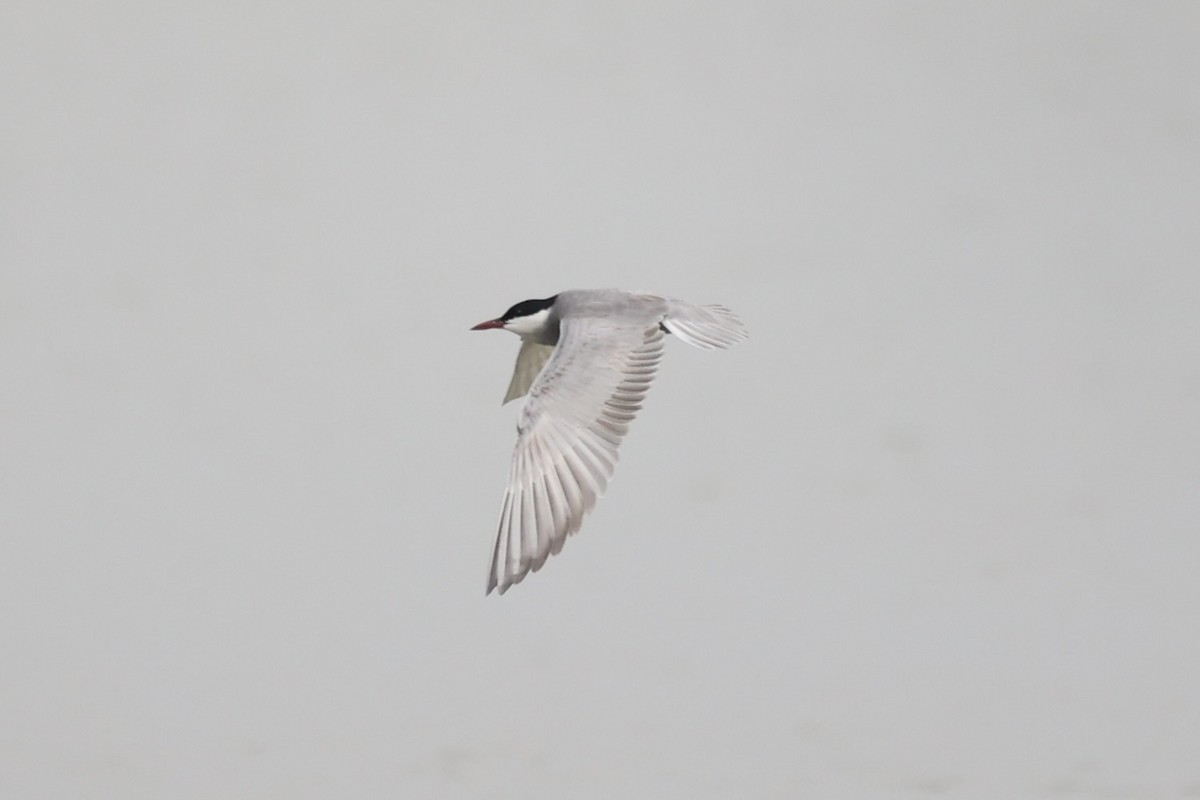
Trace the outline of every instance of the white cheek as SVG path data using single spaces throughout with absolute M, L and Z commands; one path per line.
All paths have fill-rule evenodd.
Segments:
M 543 309 L 535 314 L 509 321 L 504 328 L 521 336 L 533 335 L 542 331 L 549 316 L 549 309 Z

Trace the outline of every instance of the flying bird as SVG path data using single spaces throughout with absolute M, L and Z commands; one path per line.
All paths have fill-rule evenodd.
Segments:
M 733 312 L 720 305 L 700 306 L 653 294 L 608 290 L 569 290 L 547 298 L 517 302 L 501 316 L 475 325 L 472 330 L 503 329 L 519 335 L 522 341 L 504 403 L 528 394 L 519 415 L 518 433 L 487 585 L 487 594 L 498 588 L 501 594 L 562 549 L 567 536 L 578 531 L 584 518 L 605 490 L 617 462 L 618 449 L 656 374 L 666 333 L 700 349 L 724 349 L 748 337 L 745 326 Z

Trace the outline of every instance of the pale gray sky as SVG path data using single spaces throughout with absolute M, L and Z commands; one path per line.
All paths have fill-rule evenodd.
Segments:
M 0 643 L 0 798 L 794 798 L 1178 798 L 1200 796 L 1200 268 L 1200 6 L 1190 2 L 828 3 L 10 3 L 0 17 Z M 513 436 L 514 407 L 499 408 L 518 341 L 466 329 L 524 298 L 601 285 L 651 290 L 734 307 L 750 325 L 752 341 L 720 354 L 672 345 L 608 496 L 560 556 L 502 598 L 482 594 Z

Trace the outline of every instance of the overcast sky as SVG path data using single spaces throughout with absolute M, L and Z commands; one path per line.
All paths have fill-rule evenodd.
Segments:
M 8 0 L 0 18 L 0 798 L 789 798 L 1196 798 L 1200 787 L 1200 5 L 1191 2 L 823 3 L 51 3 Z M 727 352 L 697 352 L 674 340 L 606 498 L 560 555 L 503 597 L 483 595 L 514 432 L 516 405 L 500 408 L 518 340 L 467 329 L 518 301 L 568 288 L 647 289 L 737 310 L 753 338 Z

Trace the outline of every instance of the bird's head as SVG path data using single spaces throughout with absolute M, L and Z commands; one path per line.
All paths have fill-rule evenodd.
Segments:
M 500 317 L 473 326 L 472 330 L 504 329 L 523 337 L 536 337 L 541 335 L 549 322 L 551 310 L 558 295 L 549 298 L 525 300 L 512 306 Z

